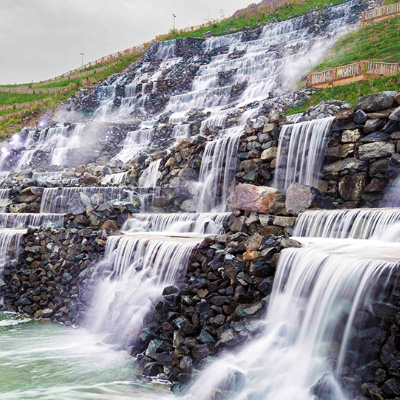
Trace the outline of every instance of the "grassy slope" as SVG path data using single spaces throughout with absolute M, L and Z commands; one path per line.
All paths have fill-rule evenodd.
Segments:
M 325 60 L 314 69 L 320 71 L 337 66 L 344 65 L 363 60 L 381 61 L 388 62 L 400 62 L 400 17 L 396 17 L 370 26 L 363 27 L 359 31 L 348 34 L 339 40 Z M 355 104 L 358 97 L 364 95 L 385 90 L 395 90 L 400 91 L 400 75 L 376 79 L 371 76 L 371 80 L 363 81 L 343 86 L 324 89 L 319 91 L 313 95 L 311 101 L 288 111 L 287 115 L 306 111 L 309 106 L 316 105 L 321 101 L 336 99 Z
M 321 8 L 328 4 L 333 4 L 335 5 L 343 2 L 345 0 L 306 0 L 301 3 L 297 0 L 293 0 L 291 4 L 281 6 L 276 11 L 270 12 L 266 11 L 257 13 L 249 16 L 244 16 L 240 18 L 231 18 L 225 21 L 218 23 L 190 32 L 171 32 L 169 36 L 163 40 L 168 40 L 180 38 L 193 37 L 200 37 L 205 33 L 210 31 L 214 35 L 222 35 L 231 32 L 241 31 L 244 27 L 251 28 L 255 28 L 261 24 L 276 18 L 283 20 L 301 15 L 306 13 L 313 7 Z

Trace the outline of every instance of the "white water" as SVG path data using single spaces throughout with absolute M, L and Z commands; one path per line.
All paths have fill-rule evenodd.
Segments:
M 130 201 L 132 197 L 132 193 L 131 191 L 116 187 L 66 187 L 64 188 L 46 188 L 43 193 L 40 211 L 40 213 L 68 213 L 69 211 L 70 203 L 74 201 L 74 196 L 79 196 L 89 204 L 91 199 L 92 204 L 97 205 L 110 201 L 114 201 L 123 200 Z
M 343 238 L 366 239 L 379 235 L 386 231 L 392 225 L 400 222 L 400 209 L 391 208 L 373 209 L 364 209 L 336 210 L 313 210 L 302 213 L 297 220 L 293 235 L 301 237 Z
M 274 185 L 277 188 L 285 190 L 293 183 L 297 182 L 305 185 L 318 187 L 319 180 L 319 176 L 325 155 L 326 148 L 331 126 L 334 118 L 332 117 L 322 119 L 297 123 L 290 125 L 286 125 L 282 127 L 279 139 L 279 144 L 276 162 Z
M 210 234 L 222 234 L 224 231 L 222 224 L 229 218 L 230 213 L 199 213 L 151 214 L 145 214 L 144 213 L 135 215 L 127 221 L 122 228 L 122 231 L 127 232 L 141 232 L 150 231 L 174 233 L 187 233 Z
M 111 334 L 110 341 L 117 343 L 129 343 L 134 341 L 142 326 L 144 316 L 150 310 L 151 302 L 161 296 L 164 287 L 171 285 L 182 279 L 185 275 L 188 259 L 193 249 L 202 239 L 190 238 L 173 238 L 141 235 L 135 236 L 110 237 L 107 241 L 106 254 L 105 260 L 97 268 L 102 269 L 104 265 L 112 265 L 109 274 L 97 286 L 88 323 L 92 331 Z
M 30 227 L 35 228 L 44 227 L 53 227 L 51 228 L 63 227 L 64 223 L 64 214 L 51 214 L 47 213 L 43 214 L 37 213 L 0 213 L 0 229 L 7 228 L 26 228 Z
M 144 151 L 151 142 L 154 133 L 154 129 L 141 129 L 143 130 L 133 131 L 128 133 L 126 138 L 123 143 L 123 148 L 117 155 L 114 159 L 118 159 L 125 163 L 134 158 Z
M 159 178 L 159 174 L 160 176 L 159 170 L 161 163 L 162 159 L 160 159 L 150 163 L 149 168 L 145 169 L 140 178 L 139 183 L 141 187 L 146 188 L 155 188 L 157 185 L 157 181 Z
M 8 261 L 14 261 L 17 259 L 19 252 L 20 241 L 25 231 L 19 230 L 21 231 L 9 229 L 0 229 L 0 277 L 4 266 Z
M 8 204 L 9 200 L 10 189 L 0 189 L 0 212 L 4 212 Z

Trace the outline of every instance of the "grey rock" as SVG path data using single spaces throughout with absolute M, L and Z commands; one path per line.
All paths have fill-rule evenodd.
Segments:
M 379 111 L 391 108 L 394 102 L 394 98 L 398 93 L 394 91 L 383 91 L 385 92 L 376 93 L 360 97 L 357 102 L 355 107 L 355 111 L 360 110 L 367 112 L 372 112 Z
M 391 156 L 395 151 L 395 147 L 394 143 L 376 142 L 372 142 L 374 143 L 369 143 L 361 145 L 358 149 L 358 155 L 361 160 L 369 160 L 373 158 L 379 158 Z
M 390 114 L 389 119 L 393 121 L 400 122 L 400 107 L 397 108 Z

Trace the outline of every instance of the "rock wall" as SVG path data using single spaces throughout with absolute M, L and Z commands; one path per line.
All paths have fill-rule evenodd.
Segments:
M 89 297 L 91 280 L 88 278 L 91 267 L 103 256 L 106 242 L 107 230 L 100 231 L 93 229 L 53 229 L 35 230 L 30 229 L 21 239 L 19 257 L 16 263 L 8 262 L 3 271 L 3 276 L 0 287 L 0 296 L 3 297 L 4 307 L 7 311 L 17 312 L 32 317 L 43 318 L 69 325 L 80 324 L 83 320 Z

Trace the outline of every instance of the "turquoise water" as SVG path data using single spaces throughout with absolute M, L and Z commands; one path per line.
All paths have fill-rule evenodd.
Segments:
M 80 329 L 67 328 L 61 325 L 49 323 L 45 323 L 19 318 L 13 315 L 0 313 L 0 399 L 5 400 L 88 400 L 151 399 L 158 397 L 168 397 L 168 386 L 149 382 L 139 376 L 135 376 L 134 360 L 124 351 L 116 351 L 111 348 L 100 343 L 98 337 Z

